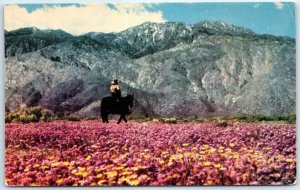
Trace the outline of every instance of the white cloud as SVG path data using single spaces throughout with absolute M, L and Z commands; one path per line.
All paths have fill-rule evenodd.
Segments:
M 88 4 L 80 7 L 72 6 L 65 7 L 57 6 L 46 6 L 42 9 L 38 9 L 30 13 L 28 13 L 26 9 L 18 6 L 19 5 L 6 5 L 4 13 L 4 28 L 7 30 L 12 30 L 24 27 L 36 27 L 42 29 L 61 29 L 67 32 L 77 35 L 93 31 L 98 32 L 118 32 L 127 29 L 127 28 L 141 24 L 147 21 L 158 22 L 165 22 L 161 11 L 151 12 L 146 8 L 152 5 L 150 4 L 136 4 L 130 3 L 126 4 L 122 3 L 123 4 L 113 4 L 115 8 L 111 8 L 105 4 Z
M 281 2 L 274 2 L 277 9 L 282 9 L 284 6 L 285 5 Z

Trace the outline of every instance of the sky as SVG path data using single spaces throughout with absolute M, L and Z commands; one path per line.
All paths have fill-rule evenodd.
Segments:
M 6 5 L 4 11 L 4 27 L 7 31 L 25 27 L 36 27 L 42 29 L 61 29 L 74 35 L 80 35 L 89 32 L 119 32 L 126 29 L 143 23 L 147 21 L 160 23 L 165 22 L 183 22 L 187 24 L 194 24 L 203 20 L 216 21 L 222 21 L 226 23 L 248 28 L 259 34 L 269 34 L 277 36 L 288 36 L 294 38 L 296 34 L 295 27 L 295 7 L 294 3 L 275 3 L 271 2 L 267 3 L 260 2 L 242 3 L 235 3 L 174 3 L 142 4 L 127 3 L 109 4 L 14 4 Z

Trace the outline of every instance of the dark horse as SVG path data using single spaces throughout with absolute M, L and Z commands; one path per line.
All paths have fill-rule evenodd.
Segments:
M 119 121 L 118 119 L 118 124 L 120 123 L 122 119 L 127 123 L 127 120 L 125 116 L 131 114 L 131 110 L 130 110 L 133 106 L 134 95 L 127 94 L 129 95 L 126 96 L 121 98 L 118 103 L 113 97 L 104 97 L 101 102 L 101 115 L 103 123 L 108 123 L 108 115 L 113 114 L 119 114 L 120 116 Z

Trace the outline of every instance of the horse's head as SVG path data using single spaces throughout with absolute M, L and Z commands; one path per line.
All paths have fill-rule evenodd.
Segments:
M 130 108 L 132 108 L 133 107 L 134 95 L 129 94 L 126 96 L 127 102 Z
M 122 96 L 122 100 L 124 101 L 122 101 L 124 106 L 126 106 L 126 114 L 129 115 L 132 113 L 132 110 L 131 110 L 133 106 L 134 99 L 134 95 L 129 94 L 125 93 L 127 94 L 124 93 Z

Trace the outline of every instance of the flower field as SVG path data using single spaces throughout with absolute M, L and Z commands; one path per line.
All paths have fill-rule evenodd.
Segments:
M 5 158 L 6 184 L 14 186 L 90 186 L 149 185 L 272 185 L 293 184 L 296 178 L 296 125 L 285 125 L 239 124 L 222 128 L 211 124 L 176 124 L 142 123 L 131 122 L 127 124 L 118 125 L 114 123 L 103 124 L 99 121 L 82 121 L 78 122 L 62 121 L 55 121 L 51 122 L 44 122 L 23 124 L 17 123 L 6 124 L 5 131 L 6 154 Z

